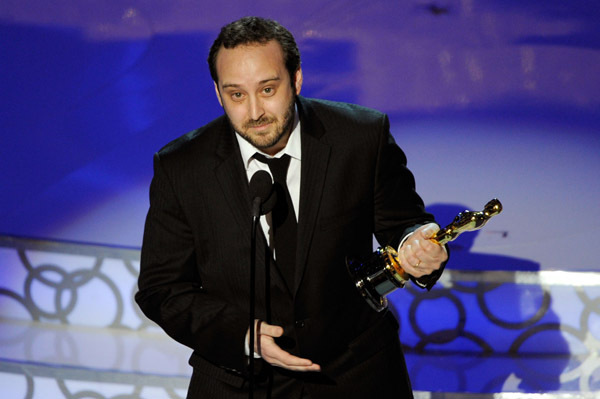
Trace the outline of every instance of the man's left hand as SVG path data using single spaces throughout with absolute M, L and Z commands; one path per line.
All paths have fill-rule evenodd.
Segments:
M 432 273 L 440 268 L 443 262 L 449 259 L 446 250 L 443 246 L 431 240 L 439 230 L 439 226 L 434 223 L 430 223 L 418 228 L 402 245 L 398 253 L 398 259 L 403 269 L 413 277 L 418 278 Z

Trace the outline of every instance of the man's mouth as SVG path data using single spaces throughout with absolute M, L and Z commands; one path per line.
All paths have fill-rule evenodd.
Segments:
M 254 123 L 247 125 L 247 129 L 252 129 L 254 132 L 261 133 L 269 129 L 269 128 L 272 124 L 272 122 L 268 121 L 266 122 L 258 123 Z
M 262 120 L 254 121 L 246 123 L 246 128 L 252 128 L 257 130 L 261 130 L 267 127 L 273 123 L 273 120 L 269 119 L 264 119 Z

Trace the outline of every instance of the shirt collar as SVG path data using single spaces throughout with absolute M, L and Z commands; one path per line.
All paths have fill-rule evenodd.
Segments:
M 301 160 L 301 128 L 297 108 L 296 106 L 294 118 L 294 127 L 291 133 L 285 148 L 273 156 L 275 159 L 287 154 L 294 159 Z M 237 132 L 235 135 L 238 142 L 243 162 L 246 168 L 247 169 L 252 158 L 256 152 L 258 152 L 270 158 L 271 156 L 262 152 L 256 148 L 246 140 Z

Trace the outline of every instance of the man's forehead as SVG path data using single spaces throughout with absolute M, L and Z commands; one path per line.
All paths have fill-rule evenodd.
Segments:
M 221 45 L 216 57 L 217 68 L 219 65 L 219 60 L 221 60 L 227 56 L 235 55 L 243 57 L 245 55 L 256 52 L 266 52 L 273 56 L 278 57 L 283 61 L 283 50 L 280 44 L 276 40 L 272 40 L 265 42 L 253 42 L 241 44 L 231 48 L 227 48 Z
M 277 41 L 272 41 L 267 43 L 253 43 L 240 45 L 230 49 L 222 48 L 217 55 L 216 64 L 220 84 L 230 86 L 239 84 L 238 80 L 245 80 L 249 78 L 257 82 L 269 79 L 270 80 L 283 78 L 282 73 L 285 68 L 282 49 Z

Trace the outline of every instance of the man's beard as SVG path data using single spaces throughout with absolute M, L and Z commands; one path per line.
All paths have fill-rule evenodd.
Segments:
M 270 117 L 266 116 L 262 117 L 258 120 L 250 120 L 245 122 L 241 129 L 237 126 L 234 125 L 229 117 L 228 118 L 235 131 L 239 133 L 243 138 L 256 148 L 260 150 L 268 149 L 279 143 L 282 138 L 290 133 L 294 125 L 295 117 L 295 96 L 293 96 L 281 123 L 273 126 L 275 130 L 274 134 L 270 133 L 263 135 L 254 134 L 249 133 L 249 129 L 254 127 L 263 125 L 269 123 L 273 123 L 278 120 L 274 117 Z

